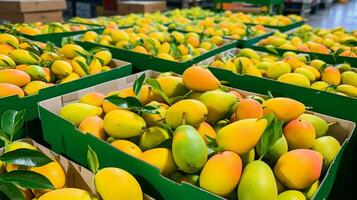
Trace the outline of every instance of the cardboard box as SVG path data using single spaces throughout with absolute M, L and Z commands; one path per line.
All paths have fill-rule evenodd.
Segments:
M 29 12 L 21 13 L 23 12 L 9 13 L 4 13 L 0 12 L 0 19 L 1 19 L 14 23 L 24 22 L 28 23 L 35 22 L 44 22 L 44 23 L 48 22 L 52 22 L 56 21 L 61 22 L 63 21 L 63 15 L 62 11 L 51 11 L 47 12 Z
M 123 15 L 132 13 L 136 13 L 151 12 L 162 11 L 166 10 L 166 1 L 118 1 L 117 4 L 117 8 L 118 14 Z
M 5 0 L 1 0 L 0 3 L 0 13 L 25 13 L 29 12 L 50 11 L 55 11 L 64 10 L 67 8 L 66 1 L 64 0 Z

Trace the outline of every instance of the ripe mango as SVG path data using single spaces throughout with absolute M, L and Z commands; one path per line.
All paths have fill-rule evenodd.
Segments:
M 15 95 L 19 95 L 17 96 L 22 97 L 25 95 L 23 90 L 19 87 L 13 84 L 7 83 L 0 83 L 0 98 L 3 98 Z
M 79 103 L 74 103 L 66 105 L 60 109 L 60 116 L 65 119 L 73 123 L 74 123 L 75 126 L 78 126 L 81 122 L 84 119 L 89 116 L 100 116 L 102 113 L 102 109 L 99 107 L 92 106 L 87 104 Z
M 143 85 L 142 87 L 139 95 L 139 99 L 142 104 L 146 104 L 152 101 L 157 101 L 161 102 L 163 101 L 161 97 L 161 96 L 157 95 L 159 94 L 154 93 L 152 89 L 147 85 Z M 130 96 L 134 97 L 135 95 L 132 87 L 128 87 L 119 91 L 123 94 L 120 94 L 121 97 L 126 97 Z M 109 94 L 108 95 L 109 97 Z
M 158 168 L 162 174 L 166 176 L 172 173 L 176 170 L 177 167 L 172 153 L 170 149 L 164 148 L 154 148 L 143 152 L 140 158 L 144 161 Z
M 301 61 L 295 56 L 287 56 L 289 57 L 284 57 L 283 61 L 289 64 L 292 70 L 295 70 L 305 65 L 304 64 L 302 61 Z
M 275 181 L 274 175 L 272 171 L 268 165 L 262 161 L 257 160 L 250 163 L 244 168 L 238 187 L 238 200 L 276 200 L 278 195 L 276 182 Z
M 286 122 L 290 121 L 298 117 L 305 112 L 305 105 L 293 99 L 289 98 L 281 97 L 277 97 L 279 98 L 274 98 L 264 101 L 262 105 L 265 113 L 272 112 L 274 113 L 278 120 L 283 120 Z
M 289 64 L 285 62 L 281 61 L 278 61 L 273 65 L 268 68 L 266 72 L 266 76 L 269 78 L 276 79 L 281 76 L 281 75 L 286 74 L 291 72 L 291 68 Z
M 2 69 L 4 70 L 0 70 L 0 83 L 8 83 L 13 84 L 20 87 L 24 86 L 30 82 L 31 81 L 31 77 L 26 73 L 23 71 L 16 69 Z
M 126 171 L 118 168 L 107 167 L 109 168 L 104 168 L 98 171 L 95 176 L 94 179 L 95 186 L 98 193 L 103 199 L 110 200 L 143 200 L 143 193 L 139 184 L 135 178 L 130 174 Z
M 217 134 L 216 139 L 218 146 L 224 148 L 224 150 L 229 150 L 238 153 L 239 155 L 247 153 L 256 145 L 264 131 L 267 125 L 267 119 L 243 119 L 245 120 L 240 120 L 232 123 L 220 129 Z
M 286 83 L 298 86 L 305 87 L 310 87 L 310 82 L 308 78 L 304 75 L 299 73 L 288 73 L 280 76 L 277 80 L 280 82 Z
M 89 71 L 89 67 L 86 62 L 86 59 L 84 57 L 80 56 L 77 56 L 71 60 L 71 64 L 73 69 L 73 72 L 77 73 L 80 77 L 82 77 L 88 75 Z
M 316 78 L 313 72 L 306 68 L 302 67 L 296 69 L 295 68 L 294 73 L 298 73 L 304 75 L 310 82 L 314 82 L 316 79 Z
M 183 82 L 183 83 L 187 89 L 199 92 L 204 92 L 217 89 L 220 87 L 220 83 L 218 79 L 206 68 L 201 67 L 197 66 L 193 66 L 188 68 L 183 72 L 182 78 Z
M 106 114 L 104 118 L 104 128 L 108 135 L 117 138 L 126 138 L 133 137 L 139 135 L 144 132 L 144 131 L 146 127 L 146 123 L 143 118 L 133 112 L 125 110 L 113 110 Z
M 207 161 L 208 149 L 205 142 L 196 130 L 196 129 L 191 126 L 187 125 L 182 125 L 175 130 L 173 138 L 172 147 L 172 151 L 175 162 L 179 168 L 181 170 L 187 173 L 192 174 L 200 171 Z
M 30 75 L 31 79 L 32 80 L 36 80 L 45 81 L 45 78 L 46 74 L 44 68 L 38 65 L 30 65 L 26 67 L 24 71 L 29 75 Z
M 325 135 L 329 127 L 328 123 L 325 120 L 318 116 L 312 114 L 308 114 L 305 113 L 301 115 L 300 114 L 299 119 L 301 119 L 307 121 L 309 121 L 313 126 L 315 130 L 316 136 L 316 138 L 318 138 Z
M 216 137 L 216 133 L 212 126 L 206 122 L 202 122 L 198 127 L 197 130 L 202 138 L 203 138 L 207 145 L 209 142 L 209 141 L 208 137 L 212 139 L 215 139 Z
M 72 65 L 67 61 L 65 60 L 57 60 L 52 63 L 51 68 L 52 72 L 58 76 L 63 77 L 70 75 L 73 71 Z
M 247 58 L 260 60 L 260 56 L 257 52 L 252 49 L 248 48 L 243 48 L 245 49 L 242 49 L 239 51 L 237 56 L 240 57 L 247 57 Z
M 322 66 L 326 64 L 325 62 L 321 60 L 315 59 L 316 60 L 312 60 L 310 63 L 311 66 L 320 71 L 322 67 Z
M 237 107 L 235 113 L 237 117 L 238 120 L 245 119 L 254 118 L 258 119 L 262 117 L 263 115 L 263 109 L 261 104 L 257 101 L 253 99 L 242 99 L 242 100 L 238 102 Z
M 340 92 L 349 96 L 353 97 L 357 97 L 357 87 L 351 85 L 343 84 L 338 86 L 337 85 L 336 91 L 339 92 Z
M 170 137 L 169 133 L 164 129 L 158 126 L 153 126 L 149 128 L 141 135 L 141 136 L 139 140 L 139 145 L 142 150 L 145 150 L 153 148 L 159 145 L 167 139 L 171 138 Z
M 280 138 L 272 145 L 267 153 L 264 157 L 265 160 L 268 160 L 268 163 L 273 164 L 275 164 L 280 157 L 287 152 L 288 152 L 288 144 L 286 139 L 284 135 L 282 135 L 281 138 Z
M 10 57 L 18 64 L 24 64 L 35 65 L 39 64 L 40 60 L 40 57 L 33 53 L 29 51 L 21 49 L 15 49 L 10 53 Z
M 343 72 L 341 76 L 342 82 L 344 84 L 352 85 L 353 86 L 357 87 L 357 73 L 352 71 L 345 71 L 347 72 Z
M 66 176 L 65 172 L 62 167 L 56 160 L 45 165 L 37 167 L 32 167 L 31 170 L 32 171 L 36 172 L 46 177 L 52 184 L 55 188 L 55 189 L 59 189 L 64 187 L 66 182 Z
M 142 116 L 143 118 L 146 122 L 147 126 L 154 126 L 156 122 L 161 121 L 165 119 L 166 112 L 169 107 L 169 106 L 163 103 L 155 102 L 157 101 L 153 101 L 149 103 L 146 105 L 158 107 L 159 108 L 155 111 L 159 112 L 156 114 L 149 114 L 143 113 Z
M 351 65 L 347 63 L 341 63 L 343 64 L 339 64 L 335 66 L 341 73 L 343 73 L 347 71 L 351 71 Z
M 79 79 L 80 77 L 79 75 L 75 73 L 72 73 L 67 76 L 62 78 L 59 83 L 65 83 L 73 81 Z
M 312 185 L 315 181 L 319 179 L 321 173 L 323 162 L 323 156 L 318 152 L 313 150 L 305 149 L 297 149 L 288 152 L 281 156 L 275 166 L 274 169 L 275 174 L 282 183 L 290 189 L 299 189 L 297 190 L 305 189 Z
M 110 144 L 117 149 L 130 155 L 134 157 L 139 158 L 141 157 L 142 153 L 141 149 L 134 143 L 128 140 L 116 140 Z
M 340 84 L 341 79 L 341 75 L 339 70 L 333 67 L 328 67 L 326 68 L 325 68 L 322 74 L 322 81 L 324 81 L 332 85 L 334 85 L 336 86 Z
M 319 180 L 316 181 L 316 182 L 312 184 L 309 188 L 304 191 L 305 195 L 308 200 L 312 199 L 319 188 Z
M 308 149 L 312 147 L 315 141 L 316 134 L 315 131 L 314 126 L 308 121 L 301 119 L 295 119 L 291 121 L 284 127 L 284 135 L 286 138 L 289 148 L 290 149 Z
M 59 50 L 60 53 L 66 58 L 71 59 L 77 56 L 76 50 L 78 52 L 84 52 L 84 50 L 81 46 L 74 44 L 67 44 L 65 45 L 60 49 Z
M 25 94 L 28 95 L 32 95 L 38 93 L 41 89 L 51 86 L 51 84 L 46 83 L 42 81 L 31 81 L 31 82 L 27 84 L 24 88 Z
M 311 86 L 312 89 L 321 90 L 321 91 L 325 91 L 329 88 L 329 84 L 323 81 L 316 81 L 318 82 L 314 82 Z
M 63 188 L 61 189 L 53 190 L 46 193 L 39 197 L 38 200 L 58 200 L 67 199 L 86 200 L 93 200 L 97 198 L 92 197 L 92 195 L 88 192 L 87 191 L 75 188 Z
M 106 136 L 104 128 L 103 119 L 97 116 L 91 116 L 84 118 L 81 122 L 78 128 L 81 132 L 86 133 L 88 133 L 100 139 L 105 140 L 107 136 Z
M 312 67 L 308 65 L 305 65 L 300 68 L 308 69 L 311 73 L 312 72 L 315 78 L 315 80 L 320 78 L 321 76 L 321 75 L 320 71 L 319 71 L 313 67 Z
M 166 112 L 166 123 L 170 125 L 171 127 L 176 128 L 183 124 L 191 125 L 192 126 L 196 127 L 200 125 L 206 118 L 208 113 L 207 107 L 201 102 L 197 100 L 190 99 L 186 99 L 186 100 L 179 101 L 177 102 L 169 108 Z
M 80 103 L 84 103 L 95 106 L 99 107 L 102 106 L 102 102 L 104 101 L 105 95 L 101 94 L 103 93 L 95 92 L 90 92 L 92 93 L 88 93 L 82 96 L 79 100 Z
M 187 88 L 183 85 L 183 82 L 181 77 L 169 76 L 166 76 L 162 77 L 156 78 L 159 83 L 161 88 L 166 95 L 170 98 L 178 96 L 181 96 L 187 93 L 188 92 Z
M 242 162 L 240 158 L 236 153 L 229 151 L 223 151 L 225 152 L 218 153 L 212 156 L 207 162 L 204 166 L 200 174 L 199 179 L 199 184 L 201 188 L 205 189 L 210 192 L 214 193 L 223 197 L 226 196 L 233 191 L 236 187 L 240 179 L 242 170 Z
M 16 67 L 16 63 L 7 55 L 3 54 L 2 55 L 0 51 L 0 69 L 16 68 L 14 67 Z M 1 49 L 3 47 L 1 46 L 0 46 Z
M 320 153 L 323 157 L 323 169 L 326 170 L 327 170 L 329 166 L 335 157 L 338 153 L 341 147 L 340 143 L 333 137 L 329 136 L 324 136 L 315 140 L 313 147 L 312 145 L 312 150 L 314 150 Z
M 297 190 L 288 190 L 283 192 L 278 195 L 278 199 L 276 200 L 306 200 L 305 195 L 301 192 Z
M 210 123 L 214 123 L 226 116 L 230 111 L 233 111 L 233 107 L 234 107 L 237 101 L 237 100 L 234 94 L 229 93 L 218 90 L 213 90 L 215 91 L 208 91 L 201 95 L 199 99 L 207 108 L 208 109 L 208 113 L 206 121 Z

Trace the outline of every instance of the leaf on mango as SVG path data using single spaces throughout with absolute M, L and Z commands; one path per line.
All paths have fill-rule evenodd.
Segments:
M 105 98 L 105 99 L 114 104 L 122 108 L 128 109 L 130 110 L 134 109 L 138 109 L 142 107 L 142 105 L 140 101 L 137 98 L 133 97 L 128 97 L 122 98 L 124 97 L 120 97 L 117 95 L 113 95 L 111 96 Z
M 25 199 L 22 193 L 19 188 L 14 185 L 14 184 L 3 182 L 0 181 L 0 194 L 1 192 L 0 197 L 1 197 L 3 193 L 8 198 L 12 200 L 25 200 Z
M 12 110 L 8 110 L 2 115 L 1 122 L 1 130 L 6 134 L 12 138 L 14 134 L 16 134 L 22 127 L 24 123 L 24 118 L 25 110 L 19 111 Z
M 97 155 L 93 149 L 88 145 L 87 159 L 88 165 L 88 166 L 93 173 L 96 174 L 99 169 L 99 163 Z
M 159 83 L 156 79 L 152 78 L 148 78 L 147 80 L 146 78 L 146 83 L 151 87 L 153 91 L 161 96 L 166 102 L 170 104 L 170 100 L 168 96 L 164 93 Z
M 54 162 L 44 154 L 43 153 L 36 150 L 31 149 L 27 149 L 21 148 L 23 149 L 19 149 L 12 151 L 7 152 L 0 156 L 0 161 L 2 161 L 6 163 L 10 163 L 23 166 L 34 167 L 42 166 L 52 162 Z
M 137 98 L 140 94 L 141 90 L 143 84 L 144 84 L 146 76 L 144 72 L 138 79 L 136 79 L 133 85 L 133 89 L 136 96 Z
M 33 171 L 27 170 L 13 170 L 15 171 L 8 172 L 0 175 L 0 182 L 11 183 L 16 185 L 22 188 L 33 189 L 55 189 L 52 183 L 43 175 Z

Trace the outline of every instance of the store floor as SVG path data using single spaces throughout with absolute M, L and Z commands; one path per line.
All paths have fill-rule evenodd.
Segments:
M 327 28 L 331 28 L 339 26 L 345 27 L 348 30 L 357 30 L 357 0 L 350 0 L 349 3 L 341 4 L 343 3 L 335 3 L 331 6 L 325 9 L 321 9 L 319 10 L 308 18 L 308 23 L 315 27 Z

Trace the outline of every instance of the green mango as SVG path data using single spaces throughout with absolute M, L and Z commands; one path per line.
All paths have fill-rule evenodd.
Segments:
M 276 200 L 306 200 L 306 199 L 303 193 L 297 190 L 288 190 L 283 192 L 278 195 L 278 199 Z
M 157 78 L 157 80 L 159 83 L 161 88 L 166 95 L 167 96 L 170 98 L 178 96 L 181 96 L 187 93 L 188 91 L 188 90 L 184 85 L 181 77 L 171 76 L 165 76 Z
M 331 136 L 324 136 L 316 139 L 312 148 L 312 150 L 318 151 L 323 157 L 323 170 L 327 170 L 329 166 L 335 157 L 338 153 L 341 147 L 340 143 L 333 137 Z
M 36 65 L 28 65 L 30 66 L 26 67 L 25 72 L 30 75 L 32 81 L 33 80 L 38 80 L 42 81 L 45 80 L 45 76 L 46 76 L 44 69 L 40 66 Z
M 268 160 L 270 164 L 275 164 L 280 157 L 281 156 L 288 151 L 288 146 L 286 138 L 285 138 L 283 134 L 282 137 L 277 140 L 271 147 L 267 153 L 264 157 L 264 159 Z
M 311 123 L 313 126 L 315 130 L 316 138 L 320 137 L 325 135 L 329 127 L 328 123 L 325 120 L 318 116 L 310 114 L 306 114 L 306 113 L 299 116 L 299 119 L 305 120 Z
M 352 71 L 345 71 L 347 72 L 343 72 L 341 76 L 342 82 L 344 84 L 352 85 L 353 86 L 357 87 L 357 73 L 356 73 Z

